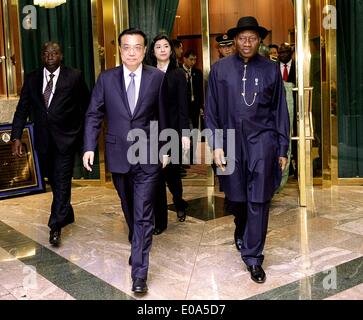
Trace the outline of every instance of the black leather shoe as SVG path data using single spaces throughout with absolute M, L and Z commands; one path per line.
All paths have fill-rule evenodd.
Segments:
M 139 278 L 135 278 L 134 282 L 133 280 L 132 290 L 133 292 L 138 293 L 146 293 L 148 289 L 146 282 L 146 280 Z
M 236 237 L 235 238 L 235 244 L 237 251 L 241 251 L 242 246 L 243 242 L 242 238 Z
M 132 259 L 131 254 L 128 261 L 129 266 L 130 265 L 131 267 L 132 263 Z
M 186 218 L 186 212 L 183 210 L 179 210 L 181 211 L 177 211 L 177 215 L 178 219 L 180 222 L 184 222 Z
M 254 282 L 259 283 L 264 283 L 266 279 L 266 276 L 262 266 L 258 265 L 251 265 L 253 266 L 248 266 L 247 269 L 250 273 L 251 274 L 251 278 Z
M 166 229 L 163 229 L 155 228 L 153 231 L 153 235 L 159 235 Z
M 242 246 L 243 242 L 243 237 L 239 235 L 237 231 L 237 226 L 234 232 L 234 238 L 235 244 L 237 251 L 241 251 Z
M 50 244 L 52 244 L 54 246 L 59 246 L 61 241 L 61 230 L 59 229 L 54 229 L 50 231 L 50 235 L 49 240 Z

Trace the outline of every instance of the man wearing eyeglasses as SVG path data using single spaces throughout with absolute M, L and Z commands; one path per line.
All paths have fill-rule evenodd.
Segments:
M 238 22 L 237 27 L 228 30 L 228 35 L 234 38 L 237 50 L 236 54 L 219 60 L 212 66 L 209 80 L 205 113 L 206 127 L 212 130 L 212 135 L 207 139 L 214 152 L 214 162 L 218 168 L 221 187 L 229 201 L 234 202 L 239 209 L 239 221 L 242 225 L 243 234 L 240 252 L 242 260 L 246 264 L 252 280 L 258 283 L 263 283 L 266 278 L 262 265 L 264 259 L 263 252 L 266 237 L 270 202 L 274 193 L 280 184 L 282 171 L 286 168 L 289 143 L 289 117 L 279 65 L 258 54 L 258 46 L 268 33 L 266 29 L 260 26 L 254 17 L 241 17 Z M 235 135 L 235 155 L 227 154 L 227 129 L 234 129 Z M 228 172 L 228 163 L 233 163 L 235 168 L 232 172 Z M 215 130 L 223 130 L 223 136 Z
M 129 240 L 131 244 L 131 255 L 128 262 L 132 266 L 131 275 L 133 281 L 132 291 L 136 293 L 145 293 L 148 289 L 146 284 L 152 239 L 153 223 L 154 197 L 161 166 L 157 158 L 155 164 L 151 159 L 151 148 L 159 148 L 153 144 L 150 133 L 153 129 L 150 121 L 157 121 L 160 131 L 166 127 L 164 104 L 165 88 L 163 80 L 165 74 L 156 68 L 142 64 L 146 51 L 147 38 L 141 30 L 131 28 L 123 31 L 118 38 L 120 52 L 123 65 L 101 73 L 94 88 L 86 118 L 84 140 L 85 138 L 83 162 L 85 168 L 91 172 L 94 159 L 94 154 L 103 119 L 107 117 L 107 132 L 105 136 L 105 142 L 107 166 L 111 173 L 114 185 L 121 200 L 121 204 L 129 230 Z M 130 151 L 136 145 L 132 138 L 134 128 L 145 135 L 141 142 L 145 143 L 144 150 L 138 150 L 133 157 Z M 137 156 L 147 149 L 147 159 L 137 159 Z M 163 167 L 167 163 L 163 161 Z

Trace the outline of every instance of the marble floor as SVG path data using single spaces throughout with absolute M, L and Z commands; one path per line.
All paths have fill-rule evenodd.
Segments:
M 330 189 L 314 188 L 312 201 L 308 208 L 300 208 L 297 204 L 297 185 L 292 181 L 273 199 L 266 242 L 264 267 L 267 274 L 267 281 L 263 284 L 257 284 L 252 281 L 234 245 L 233 236 L 234 226 L 233 217 L 223 213 L 223 194 L 215 187 L 186 186 L 184 192 L 189 204 L 189 215 L 184 223 L 178 222 L 172 205 L 169 206 L 169 225 L 165 232 L 153 238 L 148 281 L 149 291 L 145 296 L 135 296 L 131 290 L 130 268 L 128 261 L 130 247 L 127 237 L 128 232 L 117 195 L 111 185 L 101 186 L 81 186 L 74 183 L 72 201 L 76 215 L 76 222 L 62 230 L 62 245 L 56 249 L 48 244 L 49 231 L 47 224 L 51 199 L 51 192 L 0 200 L 0 300 L 70 300 L 109 299 L 128 300 L 132 299 L 159 300 L 233 300 L 292 299 L 296 300 L 345 299 L 363 299 L 363 187 L 334 187 Z

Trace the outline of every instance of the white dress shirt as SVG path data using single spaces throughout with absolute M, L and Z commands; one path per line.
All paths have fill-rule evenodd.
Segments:
M 50 105 L 56 88 L 56 84 L 59 77 L 60 71 L 60 67 L 58 67 L 52 74 L 54 75 L 53 80 L 53 88 L 50 96 L 48 105 Z M 49 72 L 45 67 L 43 70 L 43 86 L 42 93 L 44 94 L 45 89 L 49 80 L 50 80 L 50 76 L 51 72 Z

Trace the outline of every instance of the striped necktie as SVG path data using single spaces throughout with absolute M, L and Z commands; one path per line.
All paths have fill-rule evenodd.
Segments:
M 46 107 L 49 107 L 49 100 L 53 90 L 53 77 L 55 76 L 54 74 L 50 74 L 49 77 L 49 81 L 48 81 L 43 94 L 44 100 Z

